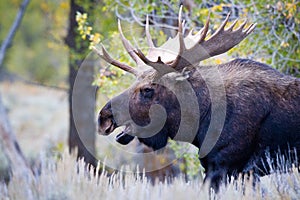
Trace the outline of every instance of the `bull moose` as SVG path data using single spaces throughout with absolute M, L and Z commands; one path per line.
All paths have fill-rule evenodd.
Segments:
M 98 132 L 103 135 L 110 135 L 117 127 L 124 126 L 124 130 L 116 136 L 117 142 L 126 145 L 136 137 L 141 142 L 155 150 L 165 147 L 169 138 L 175 140 L 188 142 L 199 148 L 199 158 L 206 174 L 205 180 L 209 180 L 215 189 L 224 181 L 226 176 L 233 176 L 239 173 L 252 172 L 259 176 L 271 173 L 270 159 L 275 159 L 278 154 L 293 156 L 295 162 L 300 152 L 300 79 L 285 75 L 265 64 L 246 59 L 236 59 L 227 63 L 214 66 L 199 65 L 199 62 L 216 55 L 224 53 L 238 44 L 254 30 L 256 24 L 247 25 L 247 20 L 235 29 L 237 19 L 226 29 L 230 15 L 229 13 L 217 30 L 207 40 L 209 27 L 209 16 L 203 28 L 195 34 L 191 32 L 184 37 L 183 24 L 180 10 L 178 20 L 178 32 L 176 37 L 170 39 L 160 47 L 155 46 L 149 32 L 149 21 L 147 16 L 145 31 L 147 42 L 149 46 L 147 56 L 140 49 L 134 46 L 124 37 L 119 20 L 119 29 L 123 45 L 131 57 L 137 64 L 136 68 L 131 67 L 112 58 L 103 47 L 94 49 L 97 54 L 107 62 L 134 75 L 137 79 L 126 91 L 108 101 L 99 113 L 98 122 Z

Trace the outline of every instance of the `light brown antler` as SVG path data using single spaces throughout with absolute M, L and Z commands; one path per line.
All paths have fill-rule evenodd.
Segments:
M 107 62 L 123 70 L 133 74 L 136 76 L 138 76 L 138 71 L 135 69 L 131 67 L 112 58 L 106 50 L 102 44 L 101 46 L 101 51 L 96 48 L 97 47 L 92 47 L 95 52 L 103 59 Z M 125 37 L 122 30 L 120 21 L 118 19 L 118 27 L 123 45 L 127 52 L 131 57 L 138 65 L 143 64 L 142 60 L 139 57 L 134 51 L 135 51 L 134 47 L 132 45 Z
M 237 23 L 236 19 L 229 28 L 225 30 L 225 26 L 227 25 L 230 15 L 230 12 L 226 18 L 216 32 L 207 40 L 204 40 L 206 36 L 208 27 L 208 23 L 206 23 L 200 39 L 192 48 L 188 49 L 181 54 L 183 55 L 179 55 L 177 59 L 179 59 L 178 63 L 176 68 L 182 69 L 185 67 L 181 66 L 187 61 L 192 64 L 196 64 L 196 63 L 213 56 L 221 54 L 226 52 L 238 44 L 252 32 L 257 24 L 250 24 L 249 28 L 244 29 L 245 25 L 247 24 L 247 20 L 238 28 L 234 31 L 233 28 Z M 186 61 L 180 62 L 182 60 L 186 60 Z
M 153 43 L 149 31 L 149 23 L 147 17 L 146 28 L 146 34 L 150 50 L 148 54 L 152 57 L 157 54 L 157 62 L 152 61 L 145 56 L 140 50 L 135 50 L 135 52 L 147 65 L 151 66 L 159 71 L 163 71 L 167 72 L 171 70 L 162 70 L 161 68 L 165 65 L 166 69 L 170 67 L 178 71 L 180 71 L 184 68 L 188 66 L 197 64 L 201 61 L 213 56 L 221 54 L 226 52 L 242 41 L 246 37 L 254 30 L 256 24 L 250 24 L 249 28 L 243 29 L 247 23 L 246 20 L 240 27 L 235 30 L 232 29 L 236 25 L 237 21 L 236 19 L 229 28 L 225 30 L 225 26 L 227 25 L 230 15 L 230 12 L 216 32 L 207 40 L 205 40 L 209 27 L 209 22 L 210 18 L 209 15 L 204 27 L 200 31 L 194 35 L 190 32 L 187 37 L 183 38 L 183 24 L 181 19 L 182 7 L 181 7 L 179 12 L 178 23 L 178 33 L 176 37 L 166 42 L 170 45 L 169 43 L 179 43 L 179 47 L 178 52 L 176 57 L 171 61 L 159 55 L 160 53 L 164 53 L 162 47 L 167 45 L 163 45 L 159 48 L 149 45 Z M 191 43 L 192 41 L 193 45 L 189 48 L 187 48 L 187 43 Z M 174 48 L 177 45 L 173 44 Z M 162 61 L 167 60 L 167 63 Z M 170 57 L 172 55 L 167 55 Z
M 101 51 L 95 47 L 92 47 L 95 52 L 103 59 L 107 62 L 123 70 L 135 75 L 136 77 L 138 74 L 137 70 L 129 66 L 114 59 L 110 56 L 104 47 L 104 46 L 101 45 L 101 50 L 103 51 Z
M 118 27 L 120 34 L 123 45 L 127 52 L 131 57 L 137 64 L 138 65 L 142 64 L 142 62 L 140 58 L 136 55 L 134 51 L 135 49 L 132 45 L 125 37 L 122 30 L 120 20 L 118 20 Z
M 251 24 L 248 28 L 244 29 L 247 23 L 247 20 L 238 28 L 234 31 L 233 29 L 237 22 L 236 19 L 229 28 L 225 30 L 227 24 L 230 16 L 230 12 L 216 32 L 207 40 L 206 39 L 209 27 L 210 16 L 208 16 L 205 26 L 200 31 L 194 35 L 190 32 L 187 37 L 183 37 L 183 29 L 184 23 L 181 18 L 182 14 L 182 5 L 179 10 L 178 23 L 178 32 L 175 38 L 170 39 L 160 47 L 155 47 L 151 38 L 149 31 L 149 20 L 147 15 L 145 30 L 149 50 L 147 56 L 144 55 L 141 50 L 134 48 L 130 42 L 125 37 L 122 31 L 120 20 L 118 24 L 122 42 L 126 50 L 133 59 L 138 65 L 143 65 L 144 63 L 152 67 L 162 74 L 166 74 L 175 70 L 180 71 L 189 66 L 195 66 L 201 61 L 213 56 L 224 53 L 238 44 L 254 30 L 256 24 Z M 94 49 L 99 56 L 109 63 L 121 69 L 138 76 L 137 70 L 125 64 L 113 59 L 108 53 L 102 45 L 102 52 L 94 47 Z

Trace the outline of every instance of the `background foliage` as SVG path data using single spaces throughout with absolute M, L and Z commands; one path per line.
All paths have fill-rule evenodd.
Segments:
M 24 19 L 11 47 L 6 58 L 4 68 L 28 80 L 33 80 L 38 82 L 59 85 L 63 82 L 67 72 L 67 49 L 64 44 L 64 38 L 67 26 L 67 17 L 64 12 L 68 9 L 68 2 L 65 0 L 59 0 L 55 1 L 31 1 L 25 14 Z M 21 0 L 14 0 L 10 1 L 0 1 L 0 9 L 2 17 L 0 19 L 0 43 L 4 38 L 11 25 L 18 10 Z

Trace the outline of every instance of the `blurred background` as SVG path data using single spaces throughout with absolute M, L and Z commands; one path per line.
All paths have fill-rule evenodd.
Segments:
M 155 44 L 160 45 L 168 38 L 175 36 L 179 6 L 183 4 L 183 17 L 186 21 L 185 26 L 185 33 L 189 32 L 193 26 L 195 31 L 200 30 L 210 12 L 211 19 L 210 30 L 212 34 L 230 11 L 231 13 L 230 22 L 241 17 L 240 24 L 247 18 L 251 22 L 257 23 L 257 27 L 247 39 L 224 55 L 207 60 L 202 64 L 219 64 L 237 57 L 248 58 L 268 64 L 286 74 L 300 77 L 300 4 L 298 0 L 279 1 L 275 0 L 247 0 L 242 2 L 234 0 L 215 1 L 185 0 L 142 1 L 81 0 L 33 0 L 29 1 L 17 0 L 1 0 L 0 5 L 0 33 L 1 55 L 3 59 L 0 64 L 0 92 L 11 128 L 12 133 L 20 146 L 20 150 L 28 162 L 34 164 L 39 155 L 58 156 L 66 149 L 78 151 L 78 157 L 84 157 L 87 162 L 95 166 L 99 158 L 118 159 L 119 165 L 129 164 L 129 159 L 121 159 L 123 155 L 116 155 L 114 151 L 114 135 L 110 137 L 96 136 L 96 118 L 100 108 L 104 105 L 107 100 L 122 91 L 132 83 L 133 77 L 108 65 L 100 60 L 94 55 L 90 55 L 90 46 L 102 42 L 113 57 L 133 65 L 122 46 L 117 29 L 117 19 L 121 20 L 124 32 L 128 39 L 145 45 L 145 38 L 144 27 L 147 13 L 150 19 L 151 31 Z M 197 150 L 185 144 L 170 142 L 165 152 L 142 161 L 143 165 L 154 165 L 165 166 L 164 169 L 149 174 L 150 177 L 162 177 L 167 173 L 177 174 L 181 171 L 191 177 L 198 175 L 201 169 L 197 156 Z M 81 125 L 75 126 L 72 105 L 72 95 L 82 95 L 88 97 L 79 105 L 82 111 L 89 113 L 78 117 Z M 74 81 L 83 60 L 91 62 L 84 62 L 88 65 L 83 82 L 86 86 L 79 89 L 79 94 L 73 94 Z M 149 152 L 153 151 L 135 142 L 126 147 L 118 146 L 128 152 Z M 11 163 L 2 149 L 0 155 L 0 171 L 5 171 Z M 19 20 L 19 24 L 13 33 L 9 32 L 18 19 L 17 15 L 21 13 L 25 14 Z M 78 138 L 78 130 L 85 130 L 84 136 Z M 179 158 L 178 162 L 172 163 L 173 158 Z M 2 142 L 1 148 L 7 148 Z M 95 101 L 95 90 L 97 93 Z

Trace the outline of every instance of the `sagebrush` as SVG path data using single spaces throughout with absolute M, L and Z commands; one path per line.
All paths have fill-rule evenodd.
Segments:
M 50 159 L 43 159 L 41 162 L 39 172 L 31 182 L 13 176 L 8 184 L 0 183 L 0 199 L 111 199 L 109 200 L 117 199 L 177 199 L 252 199 L 299 199 L 300 195 L 300 176 L 297 168 L 292 168 L 289 173 L 274 173 L 271 175 L 263 177 L 253 186 L 252 178 L 246 179 L 244 181 L 240 178 L 222 186 L 218 194 L 216 194 L 205 185 L 202 184 L 202 179 L 194 179 L 188 182 L 182 177 L 174 178 L 170 183 L 157 181 L 154 185 L 144 176 L 139 173 L 122 173 L 122 170 L 117 171 L 110 175 L 104 170 L 101 163 L 98 168 L 99 173 L 94 174 L 94 168 L 87 172 L 85 163 L 81 160 L 77 162 L 75 157 L 65 154 L 57 161 Z

